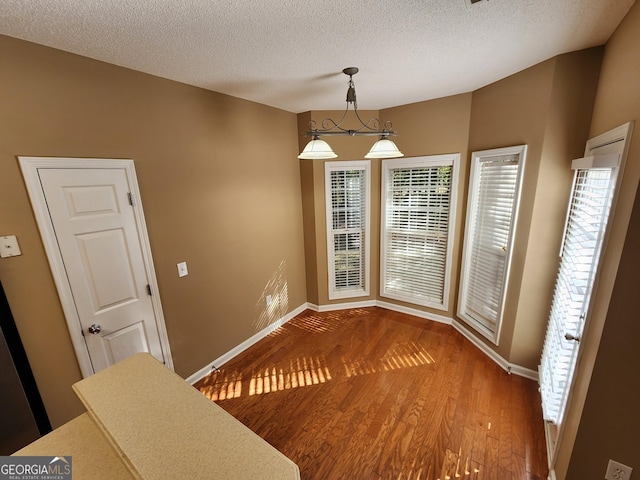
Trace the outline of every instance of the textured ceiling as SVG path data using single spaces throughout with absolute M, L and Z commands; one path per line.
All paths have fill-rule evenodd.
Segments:
M 485 0 L 470 7 L 468 0 L 326 0 L 319 2 L 288 0 L 0 0 L 0 33 L 175 80 L 295 112 L 344 108 L 347 77 L 340 73 L 344 67 L 357 66 L 361 71 L 354 77 L 360 109 L 378 109 L 471 91 L 554 56 L 605 43 L 635 0 Z

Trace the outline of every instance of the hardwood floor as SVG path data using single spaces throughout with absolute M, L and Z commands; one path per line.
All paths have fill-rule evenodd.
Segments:
M 302 480 L 364 479 L 440 480 L 460 478 L 464 480 L 541 480 L 547 477 L 546 451 L 539 395 L 536 382 L 505 372 L 451 327 L 379 308 L 374 307 L 323 313 L 307 310 L 194 386 L 299 465 Z

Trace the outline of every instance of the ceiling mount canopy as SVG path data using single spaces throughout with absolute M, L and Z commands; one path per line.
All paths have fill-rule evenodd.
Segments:
M 359 115 L 357 103 L 355 85 L 352 77 L 360 70 L 356 67 L 343 68 L 343 73 L 349 77 L 346 99 L 347 105 L 341 119 L 337 122 L 330 118 L 323 119 L 319 129 L 315 120 L 309 122 L 308 130 L 305 135 L 312 138 L 298 158 L 303 159 L 329 159 L 337 157 L 326 141 L 320 139 L 321 136 L 376 136 L 380 137 L 364 158 L 395 158 L 405 156 L 388 137 L 396 135 L 389 120 L 385 122 L 382 129 L 380 120 L 374 116 L 365 122 Z M 355 129 L 342 127 L 347 115 L 351 104 L 355 115 L 361 126 Z

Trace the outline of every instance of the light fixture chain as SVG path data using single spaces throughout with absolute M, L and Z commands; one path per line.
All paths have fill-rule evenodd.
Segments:
M 355 67 L 344 68 L 343 72 L 349 76 L 348 87 L 346 98 L 347 105 L 343 114 L 338 122 L 328 117 L 324 118 L 321 123 L 322 128 L 318 128 L 317 122 L 314 120 L 309 121 L 309 131 L 306 132 L 306 136 L 317 138 L 321 136 L 339 136 L 343 135 L 356 136 L 366 135 L 369 136 L 378 136 L 382 138 L 397 135 L 392 129 L 392 124 L 389 120 L 384 123 L 384 128 L 380 131 L 381 121 L 376 117 L 372 117 L 365 122 L 360 116 L 358 110 L 357 98 L 353 76 L 359 70 Z M 350 129 L 341 127 L 348 113 L 351 103 L 356 117 L 360 123 L 361 127 L 356 129 Z

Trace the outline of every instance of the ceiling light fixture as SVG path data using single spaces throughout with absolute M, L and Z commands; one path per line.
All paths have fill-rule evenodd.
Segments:
M 380 130 L 380 119 L 373 117 L 364 123 L 358 112 L 355 87 L 352 77 L 360 70 L 356 67 L 344 68 L 343 73 L 349 76 L 348 87 L 346 99 L 347 105 L 342 118 L 337 122 L 330 118 L 322 119 L 322 128 L 318 129 L 315 119 L 309 122 L 309 129 L 305 135 L 312 138 L 298 157 L 300 159 L 329 159 L 337 157 L 327 142 L 319 138 L 322 136 L 376 136 L 380 137 L 364 158 L 396 158 L 405 156 L 388 137 L 397 135 L 392 129 L 392 123 L 388 121 L 384 123 L 384 128 Z M 343 128 L 342 125 L 347 115 L 351 104 L 356 117 L 362 126 L 357 129 L 351 129 Z

